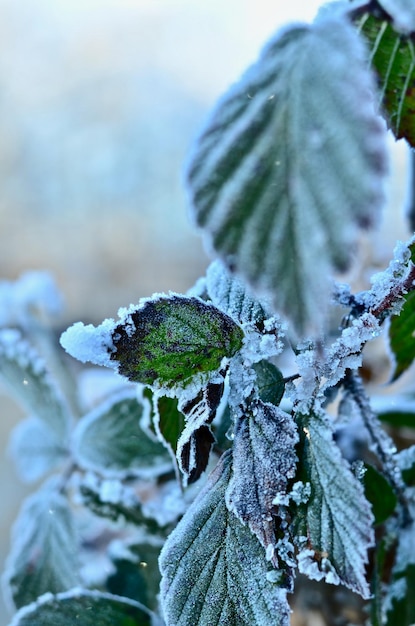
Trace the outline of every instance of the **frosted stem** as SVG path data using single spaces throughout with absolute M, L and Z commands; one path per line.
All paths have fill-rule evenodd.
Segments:
M 396 451 L 394 443 L 384 430 L 376 415 L 371 408 L 369 399 L 366 393 L 361 378 L 354 372 L 349 369 L 344 380 L 345 387 L 351 394 L 360 411 L 365 426 L 370 437 L 372 448 L 379 460 L 386 477 L 395 491 L 401 509 L 402 519 L 402 525 L 407 526 L 412 520 L 408 501 L 405 494 L 406 490 L 399 467 L 395 460 L 394 455 Z

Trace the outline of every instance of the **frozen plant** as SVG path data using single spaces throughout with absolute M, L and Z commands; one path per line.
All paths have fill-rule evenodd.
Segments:
M 12 546 L 3 579 L 5 592 L 15 610 L 12 626 L 59 625 L 289 626 L 292 613 L 313 602 L 308 589 L 319 590 L 319 609 L 328 624 L 410 625 L 415 623 L 415 446 L 414 389 L 403 390 L 389 407 L 365 389 L 361 374 L 364 345 L 382 335 L 393 358 L 392 381 L 408 370 L 415 357 L 415 240 L 397 244 L 389 265 L 360 294 L 336 280 L 352 264 L 360 232 L 378 222 L 387 167 L 386 129 L 415 146 L 415 5 L 409 0 L 358 0 L 325 7 L 313 23 L 289 26 L 274 36 L 255 63 L 218 103 L 194 147 L 186 172 L 192 215 L 216 258 L 188 294 L 157 294 L 119 311 L 119 317 L 94 326 L 77 322 L 61 335 L 61 345 L 73 358 L 101 367 L 103 392 L 94 404 L 79 400 L 87 365 L 75 376 L 72 362 L 53 339 L 51 321 L 60 301 L 50 277 L 44 273 L 0 286 L 0 376 L 26 408 L 29 416 L 13 432 L 11 448 L 23 479 L 34 480 L 51 473 L 43 484 L 24 504 L 13 531 Z

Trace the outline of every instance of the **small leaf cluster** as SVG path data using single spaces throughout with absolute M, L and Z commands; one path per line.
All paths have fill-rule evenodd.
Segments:
M 370 287 L 356 294 L 338 280 L 338 274 L 351 266 L 359 237 L 378 220 L 386 171 L 386 123 L 397 136 L 413 142 L 414 7 L 405 0 L 353 1 L 326 7 L 312 24 L 288 26 L 269 41 L 256 63 L 221 98 L 195 144 L 186 173 L 192 215 L 217 257 L 189 293 L 156 294 L 119 311 L 118 317 L 95 325 L 76 322 L 61 335 L 60 344 L 77 362 L 63 354 L 52 330 L 58 297 L 49 277 L 37 275 L 29 297 L 22 299 L 22 280 L 6 285 L 0 295 L 0 377 L 29 413 L 12 434 L 11 450 L 23 480 L 46 479 L 24 503 L 15 525 L 3 583 L 15 612 L 11 625 L 114 624 L 129 626 L 289 626 L 299 586 L 322 580 L 322 604 L 330 607 L 333 585 L 360 599 L 355 623 L 410 626 L 415 620 L 412 590 L 415 570 L 415 448 L 401 434 L 414 441 L 415 405 L 412 388 L 388 404 L 366 389 L 363 379 L 365 345 L 383 334 L 394 360 L 391 382 L 408 374 L 415 357 L 414 339 L 415 243 L 397 243 L 388 267 L 372 277 Z M 94 398 L 81 396 L 84 377 L 93 370 L 78 363 L 100 365 Z

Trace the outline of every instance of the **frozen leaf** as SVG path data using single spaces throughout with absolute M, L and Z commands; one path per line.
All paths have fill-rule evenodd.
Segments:
M 13 528 L 12 539 L 12 549 L 7 561 L 4 581 L 16 607 L 21 607 L 32 602 L 39 596 L 47 592 L 57 593 L 71 588 L 79 584 L 78 565 L 77 559 L 78 543 L 73 524 L 72 515 L 67 500 L 59 491 L 55 482 L 49 481 L 41 489 L 26 500 Z
M 97 516 L 105 518 L 115 522 L 119 521 L 137 526 L 144 526 L 151 532 L 155 532 L 159 529 L 159 525 L 152 519 L 148 518 L 143 512 L 143 507 L 133 486 L 125 485 L 117 479 L 100 479 L 95 474 L 88 473 L 82 480 L 78 487 L 80 496 L 84 505 Z
M 397 504 L 397 498 L 390 484 L 383 475 L 370 465 L 366 465 L 363 480 L 366 498 L 371 503 L 375 524 L 380 524 L 390 517 L 394 511 Z
M 357 238 L 357 226 L 366 226 L 375 221 L 381 202 L 381 189 L 385 166 L 384 127 L 374 110 L 372 99 L 374 88 L 361 41 L 351 25 L 344 19 L 328 18 L 311 25 L 292 26 L 276 36 L 265 49 L 259 60 L 221 100 L 196 145 L 187 174 L 194 217 L 228 267 L 245 278 L 254 288 L 270 297 L 276 310 L 283 311 L 301 332 L 319 327 L 330 298 L 332 269 L 346 269 Z
M 413 112 L 415 105 L 415 91 L 413 85 L 415 78 L 415 45 L 412 37 L 401 34 L 397 31 L 386 16 L 380 16 L 367 12 L 359 21 L 359 28 L 369 47 L 371 64 L 377 74 L 379 83 L 381 104 L 387 115 L 389 125 L 397 138 L 405 138 L 411 146 L 415 147 L 415 131 L 413 121 Z M 413 29 L 415 14 L 413 0 L 383 0 L 384 4 L 409 4 L 413 19 L 399 23 L 404 27 L 397 30 Z M 404 13 L 399 11 L 397 18 Z
M 275 405 L 279 405 L 284 393 L 285 385 L 282 372 L 274 365 L 266 360 L 262 360 L 257 363 L 253 364 L 253 368 L 256 374 L 257 378 L 256 382 L 260 399 L 264 402 L 268 402 Z
M 400 376 L 410 367 L 415 358 L 415 290 L 405 295 L 405 302 L 399 314 L 391 317 L 389 328 L 389 341 L 395 362 L 392 377 L 392 381 L 396 380 Z
M 411 522 L 404 527 L 399 529 L 398 538 L 398 544 L 395 555 L 395 561 L 392 571 L 392 579 L 386 594 L 384 610 L 387 616 L 385 622 L 386 626 L 412 626 L 415 622 L 415 598 L 413 593 L 415 582 L 415 525 L 413 516 Z M 415 512 L 412 509 L 412 516 Z
M 184 428 L 185 424 L 185 416 L 178 408 L 178 399 L 156 395 L 152 396 L 153 412 L 153 419 L 155 431 L 165 447 L 175 456 L 176 455 L 177 445 L 180 435 Z M 147 394 L 152 392 L 149 389 L 144 392 Z
M 43 421 L 53 432 L 56 438 L 65 445 L 67 439 L 70 421 L 69 410 L 61 393 L 47 369 L 45 362 L 31 345 L 21 335 L 18 330 L 4 329 L 0 331 L 0 378 L 9 388 L 11 392 L 30 414 Z
M 16 614 L 10 626 L 67 626 L 75 624 L 86 626 L 161 626 L 161 622 L 156 619 L 146 607 L 132 600 L 97 591 L 91 591 L 80 588 L 55 595 L 47 594 L 29 606 L 22 609 Z
M 363 486 L 352 472 L 333 439 L 330 425 L 323 415 L 312 414 L 308 416 L 300 416 L 300 424 L 303 434 L 303 463 L 313 490 L 307 508 L 307 543 L 298 556 L 300 571 L 312 579 L 323 579 L 333 584 L 342 584 L 367 598 L 371 595 L 365 575 L 365 568 L 368 558 L 368 549 L 374 544 L 373 517 L 370 506 L 364 495 Z
M 107 319 L 98 327 L 77 324 L 67 330 L 61 337 L 62 346 L 72 355 L 80 360 L 115 367 L 119 373 L 132 381 L 150 385 L 170 387 L 189 382 L 199 372 L 209 372 L 219 368 L 224 357 L 231 357 L 242 347 L 243 331 L 231 318 L 212 305 L 196 297 L 187 297 L 179 295 L 157 296 L 138 305 L 119 311 L 120 323 Z
M 265 305 L 252 295 L 248 293 L 247 286 L 243 281 L 233 275 L 220 260 L 216 260 L 207 268 L 206 280 L 207 292 L 214 305 L 240 323 L 252 322 L 262 331 L 265 319 L 270 318 L 270 314 Z
M 254 401 L 238 419 L 235 429 L 233 456 L 233 472 L 226 494 L 227 505 L 255 534 L 266 549 L 270 546 L 275 549 L 276 540 L 274 529 L 275 521 L 273 515 L 275 511 L 273 504 L 275 497 L 286 495 L 288 482 L 295 477 L 297 458 L 295 447 L 298 441 L 297 428 L 291 416 L 279 408 L 261 401 Z
M 12 432 L 10 444 L 10 451 L 14 460 L 19 474 L 22 480 L 29 482 L 35 481 L 49 471 L 57 467 L 68 458 L 69 452 L 68 448 L 63 446 L 62 442 L 55 432 L 48 427 L 44 422 L 36 417 L 30 417 L 19 422 Z
M 394 27 L 397 31 L 407 35 L 415 31 L 415 8 L 413 0 L 378 0 L 379 4 L 389 15 L 393 20 Z
M 115 395 L 89 413 L 78 423 L 74 436 L 74 451 L 81 466 L 85 468 L 97 471 L 106 476 L 123 477 L 131 474 L 144 477 L 157 475 L 167 472 L 171 469 L 171 462 L 166 451 L 160 442 L 150 437 L 140 424 L 144 417 L 145 408 L 137 399 L 136 392 L 128 390 Z
M 26 329 L 33 329 L 34 325 L 57 316 L 62 311 L 62 298 L 53 278 L 48 271 L 26 271 L 15 281 L 0 281 L 0 327 L 12 327 L 19 326 Z
M 264 552 L 256 538 L 227 508 L 225 502 L 225 493 L 231 473 L 230 454 L 226 453 L 210 477 L 206 486 L 193 503 L 168 539 L 161 553 L 159 562 L 162 575 L 161 600 L 166 626 L 210 626 L 214 625 L 239 626 L 289 626 L 289 608 L 286 598 L 286 591 L 268 579 L 270 569 L 264 557 Z
M 215 440 L 210 428 L 210 425 L 214 419 L 224 391 L 224 378 L 220 374 L 196 391 L 195 395 L 188 397 L 187 395 L 179 399 L 179 408 L 186 418 L 186 423 L 177 444 L 177 456 L 180 468 L 187 477 L 188 483 L 195 482 L 206 469 L 209 459 L 210 451 Z

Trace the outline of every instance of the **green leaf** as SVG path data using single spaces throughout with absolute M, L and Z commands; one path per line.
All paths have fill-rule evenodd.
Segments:
M 268 361 L 263 360 L 253 364 L 253 368 L 255 371 L 257 378 L 257 386 L 260 399 L 264 402 L 267 402 L 278 406 L 281 401 L 284 394 L 285 388 L 284 378 L 282 372 L 274 365 Z
M 193 503 L 168 539 L 161 553 L 159 562 L 162 575 L 161 600 L 166 626 L 211 626 L 215 625 L 238 626 L 288 626 L 290 613 L 285 591 L 270 580 L 275 571 L 271 572 L 262 548 L 254 535 L 226 508 L 225 493 L 230 477 L 231 468 L 229 452 L 224 455 L 202 491 Z
M 395 361 L 394 369 L 391 380 L 394 381 L 410 367 L 415 357 L 415 291 L 412 291 L 405 296 L 405 302 L 399 314 L 391 317 L 389 328 L 389 342 Z
M 65 400 L 49 372 L 43 359 L 29 342 L 23 338 L 19 331 L 12 329 L 2 329 L 0 333 L 0 377 L 16 398 L 30 414 L 41 420 L 51 429 L 64 445 L 66 444 L 70 423 L 70 414 Z
M 188 178 L 193 211 L 197 224 L 203 228 L 213 247 L 231 269 L 244 277 L 251 286 L 270 297 L 276 310 L 284 312 L 300 331 L 319 328 L 330 299 L 332 269 L 347 269 L 357 237 L 357 226 L 367 226 L 375 220 L 380 207 L 382 178 L 385 173 L 384 129 L 371 104 L 373 85 L 359 36 L 345 19 L 320 19 L 313 25 L 293 26 L 272 39 L 258 61 L 220 101 L 209 123 L 197 142 L 189 167 Z
M 378 77 L 381 104 L 386 112 L 389 125 L 397 138 L 405 138 L 411 146 L 415 148 L 415 127 L 413 121 L 413 112 L 415 108 L 415 45 L 412 37 L 404 36 L 395 30 L 388 16 L 379 17 L 368 12 L 358 21 L 358 26 L 369 47 L 371 64 Z
M 172 467 L 170 458 L 164 447 L 156 438 L 152 439 L 140 424 L 144 418 L 145 408 L 137 399 L 136 391 L 128 390 L 115 395 L 89 413 L 78 423 L 74 436 L 74 451 L 79 462 L 82 467 L 96 471 L 106 476 L 123 477 L 127 475 L 134 475 L 144 477 L 152 476 L 168 472 Z
M 415 622 L 415 597 L 413 591 L 415 587 L 415 524 L 412 517 L 411 523 L 407 524 L 404 528 L 400 528 L 398 534 L 398 544 L 395 555 L 395 561 L 392 571 L 392 579 L 387 589 L 384 610 L 386 613 L 387 618 L 385 622 L 386 626 L 412 626 Z M 415 514 L 414 509 L 411 514 Z
M 144 391 L 147 398 L 150 393 L 153 409 L 153 420 L 155 431 L 165 447 L 169 450 L 174 457 L 177 449 L 177 443 L 185 425 L 185 416 L 178 408 L 178 399 L 164 396 L 154 396 L 149 388 Z
M 141 382 L 148 385 L 158 384 L 170 387 L 176 384 L 187 382 L 199 372 L 210 372 L 219 368 L 223 357 L 231 357 L 242 347 L 243 331 L 229 316 L 198 298 L 174 295 L 147 301 L 142 305 L 126 312 L 125 319 L 115 327 L 112 335 L 114 350 L 111 355 L 112 360 L 117 361 L 119 373 L 134 382 Z
M 274 515 L 274 498 L 287 495 L 288 482 L 295 477 L 297 460 L 295 447 L 298 442 L 297 428 L 291 415 L 272 405 L 257 401 L 251 403 L 236 422 L 233 455 L 233 472 L 226 494 L 227 505 L 255 534 L 263 546 L 273 555 L 276 544 Z
M 108 578 L 106 584 L 108 591 L 116 595 L 130 598 L 137 601 L 154 610 L 158 609 L 158 598 L 160 582 L 160 574 L 158 566 L 158 558 L 162 544 L 165 540 L 160 537 L 160 545 L 156 545 L 158 537 L 153 534 L 145 541 L 126 546 L 126 550 L 122 552 L 122 556 L 114 556 L 112 560 L 115 570 Z
M 10 443 L 10 449 L 20 477 L 23 481 L 32 482 L 37 480 L 46 473 L 56 468 L 69 458 L 69 449 L 63 446 L 62 442 L 59 436 L 44 422 L 36 417 L 30 417 L 19 422 L 13 430 Z
M 4 578 L 15 605 L 19 608 L 32 602 L 39 596 L 47 592 L 56 593 L 67 590 L 79 584 L 78 563 L 77 559 L 78 545 L 70 509 L 66 498 L 59 492 L 55 481 L 49 481 L 41 489 L 26 500 L 13 528 L 12 539 L 12 549 L 8 558 Z
M 66 626 L 78 624 L 84 626 L 156 626 L 156 622 L 152 618 L 152 614 L 144 606 L 131 600 L 96 591 L 90 591 L 83 589 L 75 589 L 71 591 L 53 596 L 49 594 L 39 599 L 39 601 L 19 611 L 14 618 L 10 626 Z M 157 626 L 161 626 L 161 622 L 157 622 Z
M 363 482 L 365 491 L 365 496 L 372 506 L 372 510 L 376 524 L 381 524 L 394 512 L 397 502 L 396 496 L 392 488 L 386 478 L 373 467 L 370 465 L 365 465 L 365 473 L 363 478 Z
M 334 584 L 342 584 L 366 598 L 371 596 L 365 573 L 365 567 L 368 560 L 368 549 L 374 544 L 373 517 L 370 506 L 364 495 L 363 487 L 351 470 L 333 439 L 330 425 L 324 416 L 311 413 L 309 416 L 300 416 L 300 423 L 303 433 L 303 461 L 312 489 L 311 497 L 307 505 L 307 546 L 299 555 L 299 570 L 310 578 L 318 580 L 323 579 Z

